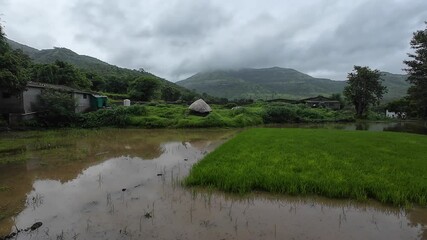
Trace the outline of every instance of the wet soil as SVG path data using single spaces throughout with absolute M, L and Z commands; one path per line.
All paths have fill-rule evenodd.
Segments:
M 236 130 L 157 130 L 107 129 L 96 133 L 70 139 L 65 147 L 36 151 L 29 150 L 22 153 L 25 163 L 0 166 L 0 186 L 7 186 L 6 191 L 0 191 L 0 212 L 13 210 L 13 215 L 0 221 L 0 236 L 6 235 L 17 229 L 24 229 L 38 222 L 44 223 L 33 231 L 19 232 L 15 239 L 223 239 L 427 239 L 427 208 L 401 209 L 382 205 L 372 201 L 362 203 L 345 200 L 337 200 L 315 197 L 296 197 L 253 192 L 244 196 L 226 194 L 208 189 L 186 188 L 179 183 L 189 172 L 193 164 L 222 143 L 236 134 Z

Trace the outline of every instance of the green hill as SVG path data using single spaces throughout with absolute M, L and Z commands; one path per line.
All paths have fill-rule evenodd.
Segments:
M 14 49 L 20 49 L 32 59 L 35 63 L 44 64 L 48 64 L 53 63 L 58 60 L 72 64 L 84 72 L 94 73 L 106 79 L 113 77 L 125 79 L 132 79 L 141 76 L 148 75 L 158 77 L 150 73 L 143 71 L 133 70 L 119 67 L 102 61 L 96 58 L 84 55 L 80 55 L 66 48 L 58 48 L 39 50 L 19 43 L 9 39 L 7 39 L 9 45 Z M 159 77 L 158 78 L 164 86 L 169 86 L 180 91 L 182 94 L 187 94 L 191 91 Z
M 296 99 L 321 95 L 330 95 L 334 93 L 341 93 L 346 85 L 346 81 L 334 81 L 329 79 L 315 78 L 295 70 L 287 68 L 272 67 L 272 68 L 255 69 L 225 70 L 214 71 L 199 73 L 184 80 L 177 82 L 178 85 L 194 90 L 200 93 L 204 92 L 213 96 L 229 98 L 230 99 L 245 98 L 260 99 L 287 98 Z M 409 85 L 405 80 L 407 76 L 388 73 L 383 73 L 384 84 L 388 87 L 389 93 L 384 96 L 384 100 L 390 100 L 404 96 Z

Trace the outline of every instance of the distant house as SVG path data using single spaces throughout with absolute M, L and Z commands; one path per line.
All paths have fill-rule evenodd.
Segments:
M 106 103 L 107 97 L 94 94 L 90 92 L 80 90 L 65 86 L 33 82 L 29 82 L 27 85 L 26 90 L 16 95 L 10 95 L 9 93 L 0 91 L 0 114 L 5 115 L 9 114 L 9 118 L 11 117 L 17 119 L 27 119 L 32 118 L 39 108 L 40 102 L 39 97 L 45 89 L 51 89 L 69 93 L 72 94 L 76 102 L 75 112 L 77 113 L 90 111 L 105 107 Z
M 340 102 L 336 100 L 329 98 L 321 96 L 317 96 L 317 97 L 308 98 L 300 100 L 300 102 L 305 103 L 306 106 L 314 108 L 321 107 L 327 108 L 335 110 L 339 110 L 340 108 Z
M 404 112 L 389 112 L 387 109 L 386 112 L 386 117 L 391 118 L 407 119 L 406 118 L 406 113 Z

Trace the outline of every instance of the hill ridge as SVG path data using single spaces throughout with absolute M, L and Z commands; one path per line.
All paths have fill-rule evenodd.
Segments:
M 297 99 L 321 95 L 327 96 L 336 93 L 342 93 L 347 81 L 332 80 L 327 78 L 317 78 L 291 68 L 286 68 L 274 66 L 266 68 L 247 68 L 220 70 L 212 70 L 204 72 L 200 72 L 186 79 L 176 82 L 178 85 L 195 90 L 199 93 L 206 93 L 218 97 L 223 97 L 231 99 L 244 98 L 261 99 L 284 98 Z M 407 89 L 410 85 L 405 81 L 408 76 L 383 72 L 384 84 L 388 87 L 389 91 L 383 98 L 387 101 L 402 97 L 406 94 Z

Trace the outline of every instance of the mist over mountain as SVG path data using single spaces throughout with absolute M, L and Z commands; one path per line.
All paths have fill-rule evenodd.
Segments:
M 236 70 L 221 70 L 198 73 L 184 80 L 176 82 L 179 85 L 196 91 L 199 93 L 206 93 L 213 96 L 233 99 L 241 98 L 264 99 L 284 98 L 297 99 L 321 95 L 328 96 L 335 93 L 341 93 L 346 85 L 346 81 L 337 81 L 321 78 L 316 78 L 291 68 L 271 67 L 273 68 L 263 68 L 259 69 L 247 68 Z M 405 96 L 409 85 L 406 81 L 407 76 L 404 75 L 382 72 L 383 83 L 388 89 L 388 93 L 383 97 L 386 101 L 399 98 Z

